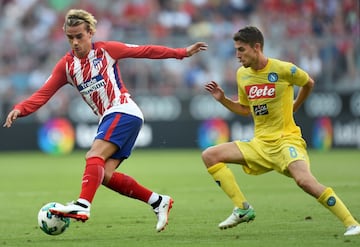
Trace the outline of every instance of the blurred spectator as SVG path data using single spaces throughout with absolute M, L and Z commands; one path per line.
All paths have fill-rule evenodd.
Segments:
M 301 49 L 302 51 L 302 56 L 300 56 L 299 65 L 299 67 L 303 68 L 306 72 L 308 72 L 311 77 L 315 80 L 317 84 L 321 81 L 321 78 L 320 78 L 322 70 L 322 61 L 320 58 L 318 50 L 316 48 L 315 44 L 310 43 L 311 41 L 309 43 L 305 43 Z

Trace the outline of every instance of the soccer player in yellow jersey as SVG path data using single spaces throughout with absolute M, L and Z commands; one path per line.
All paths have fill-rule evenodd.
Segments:
M 242 65 L 237 71 L 238 101 L 233 100 L 225 96 L 223 89 L 214 81 L 207 83 L 204 88 L 219 102 L 232 112 L 245 116 L 251 114 L 254 121 L 254 138 L 250 141 L 237 141 L 225 143 L 210 147 L 203 151 L 202 158 L 209 173 L 232 201 L 235 207 L 231 215 L 218 225 L 220 229 L 224 229 L 236 226 L 240 223 L 254 220 L 255 212 L 253 208 L 248 202 L 239 187 L 231 170 L 227 167 L 226 163 L 233 163 L 242 165 L 246 174 L 258 175 L 274 170 L 293 179 L 301 189 L 317 199 L 317 201 L 330 210 L 343 223 L 346 228 L 345 236 L 360 235 L 360 224 L 356 221 L 342 201 L 335 193 L 333 189 L 318 182 L 311 172 L 305 141 L 302 137 L 301 131 L 294 121 L 293 115 L 299 108 L 312 91 L 314 84 L 313 79 L 304 71 L 291 63 L 266 57 L 263 53 L 264 40 L 263 35 L 257 27 L 247 26 L 235 33 L 233 38 L 237 57 Z M 294 86 L 299 86 L 299 90 L 294 101 Z

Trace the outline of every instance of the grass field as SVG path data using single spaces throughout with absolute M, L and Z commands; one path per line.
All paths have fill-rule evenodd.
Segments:
M 244 174 L 239 166 L 230 166 L 234 172 L 243 191 L 256 210 L 257 218 L 253 223 L 243 224 L 231 229 L 220 231 L 216 225 L 228 216 L 232 209 L 232 204 L 215 184 L 202 164 L 199 150 L 136 150 L 131 158 L 124 163 L 120 170 L 134 177 L 141 183 L 158 192 L 171 195 L 175 201 L 167 229 L 159 234 L 155 232 L 156 217 L 146 204 L 119 195 L 105 188 L 100 188 L 93 202 L 91 219 L 87 223 L 71 222 L 70 227 L 64 234 L 57 236 L 48 236 L 37 227 L 37 213 L 42 205 L 51 201 L 65 203 L 77 198 L 84 165 L 84 152 L 78 152 L 65 156 L 52 156 L 40 153 L 0 153 L 0 246 L 39 246 L 63 246 L 121 246 L 132 247 L 193 246 L 197 247 L 206 246 L 287 247 L 360 246 L 360 236 L 342 237 L 345 230 L 339 221 L 312 198 L 301 191 L 290 179 L 272 172 L 261 176 L 249 176 Z M 333 187 L 355 216 L 360 220 L 360 150 L 333 150 L 329 152 L 310 151 L 313 172 L 322 183 Z

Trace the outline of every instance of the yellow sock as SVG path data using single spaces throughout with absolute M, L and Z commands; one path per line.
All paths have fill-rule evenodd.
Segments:
M 223 163 L 219 163 L 207 169 L 209 170 L 208 171 L 217 183 L 233 202 L 235 206 L 240 207 L 238 208 L 244 209 L 245 205 L 247 205 L 247 202 L 237 183 L 236 182 L 235 178 L 231 170 Z
M 359 224 L 353 217 L 347 208 L 341 200 L 330 187 L 327 187 L 317 200 L 324 206 L 330 210 L 333 214 L 339 218 L 341 222 L 346 226 L 344 227 L 348 227 L 352 225 L 359 225 Z

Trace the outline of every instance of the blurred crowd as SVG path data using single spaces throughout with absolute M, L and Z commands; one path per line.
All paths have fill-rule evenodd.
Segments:
M 217 80 L 229 94 L 236 94 L 235 71 L 239 65 L 235 57 L 232 38 L 233 33 L 245 25 L 257 25 L 265 34 L 265 54 L 272 57 L 291 61 L 306 70 L 317 82 L 316 90 L 360 90 L 360 0 L 131 0 L 0 0 L 0 108 L 8 110 L 14 103 L 28 96 L 45 82 L 56 62 L 70 49 L 62 29 L 65 14 L 69 8 L 82 8 L 93 13 L 98 22 L 95 40 L 118 40 L 126 43 L 139 44 L 157 44 L 175 47 L 185 47 L 195 41 L 206 41 L 209 45 L 208 51 L 192 58 L 181 61 L 175 60 L 124 59 L 120 66 L 125 83 L 135 98 L 145 94 L 163 95 L 175 95 L 186 98 L 204 92 L 202 86 L 206 81 Z M 76 93 L 70 86 L 59 91 L 48 107 L 50 111 L 64 111 Z

